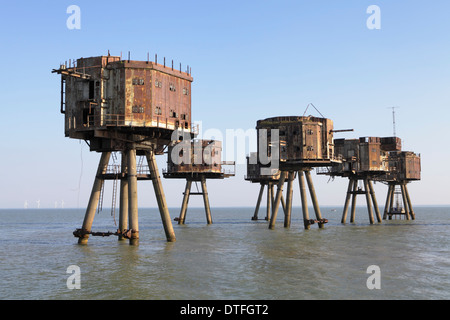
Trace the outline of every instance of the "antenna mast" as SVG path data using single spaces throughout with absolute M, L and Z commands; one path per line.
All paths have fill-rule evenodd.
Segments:
M 393 121 L 393 136 L 396 137 L 396 129 L 395 114 L 395 109 L 400 107 L 389 107 L 392 109 Z

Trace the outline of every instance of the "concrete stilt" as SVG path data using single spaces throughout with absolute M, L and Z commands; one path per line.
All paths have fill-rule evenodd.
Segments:
M 264 190 L 264 185 L 265 184 L 261 183 L 260 190 L 258 197 L 258 198 L 254 214 L 252 218 L 252 220 L 258 220 L 258 214 Z
M 369 187 L 368 179 L 366 178 L 363 180 L 364 182 L 365 193 L 367 205 L 369 216 L 369 220 L 372 225 L 374 222 L 373 212 L 372 208 L 371 197 Z
M 353 184 L 357 181 L 356 180 L 349 178 L 349 180 L 346 198 L 342 217 L 341 222 L 342 223 L 344 224 L 346 221 L 348 209 L 350 202 L 351 197 L 353 188 Z
M 388 191 L 387 193 L 385 207 L 383 215 L 383 220 L 386 220 L 388 214 L 390 202 L 390 200 L 392 196 L 392 189 L 393 185 L 391 184 L 389 184 L 388 187 Z
M 136 155 L 136 149 L 132 148 L 127 151 L 128 177 L 128 201 L 129 225 L 131 232 L 129 241 L 130 245 L 139 245 L 139 237 L 138 214 L 138 209 L 137 186 L 137 178 Z
M 267 198 L 266 211 L 266 215 L 265 220 L 269 221 L 271 218 L 272 197 L 273 188 L 269 187 L 271 186 L 271 183 L 268 183 L 267 186 Z
M 286 215 L 287 206 L 286 208 L 287 204 L 286 202 L 285 202 L 283 194 L 281 194 L 281 203 L 283 210 L 285 213 Z
M 127 156 L 126 152 L 122 152 L 121 167 L 122 177 L 120 183 L 120 205 L 119 212 L 120 210 L 119 217 L 119 233 L 122 234 L 128 229 L 128 190 L 127 167 Z M 118 235 L 118 240 L 126 240 L 122 235 Z
M 154 152 L 149 150 L 146 154 L 147 160 L 149 167 L 156 198 L 158 205 L 164 229 L 167 241 L 170 242 L 175 242 L 176 240 L 175 234 L 173 228 L 168 209 L 165 196 L 163 189 L 162 184 L 157 165 Z
M 211 212 L 210 207 L 208 194 L 206 185 L 206 181 L 205 177 L 202 177 L 201 180 L 202 191 L 203 193 L 203 197 L 205 209 L 207 224 L 212 224 Z
M 389 208 L 389 212 L 392 212 L 393 210 L 394 201 L 395 195 L 395 185 L 392 185 L 390 201 Z M 392 220 L 392 214 L 389 214 L 389 220 Z
M 358 187 L 358 180 L 356 179 L 355 178 L 353 186 L 352 203 L 351 212 L 350 223 L 354 223 L 355 219 L 356 207 L 356 203 Z
M 99 199 L 101 190 L 104 180 L 100 176 L 106 172 L 107 166 L 112 152 L 103 152 L 100 159 L 96 177 L 94 182 L 89 201 L 82 226 L 82 232 L 91 232 L 92 225 Z M 87 244 L 89 236 L 88 234 L 82 234 L 78 240 L 78 244 Z
M 278 182 L 277 191 L 274 204 L 273 206 L 272 215 L 270 219 L 269 228 L 270 229 L 274 229 L 276 219 L 281 199 L 284 184 L 286 177 L 286 172 L 282 171 L 280 175 L 280 178 Z
M 182 205 L 178 222 L 178 224 L 184 224 L 189 200 L 191 187 L 192 183 L 192 180 L 188 179 L 187 178 L 186 183 L 185 191 L 184 193 Z
M 311 176 L 310 170 L 305 170 L 305 174 L 307 183 L 309 188 L 310 194 L 314 209 L 317 221 L 318 220 L 322 220 L 322 218 L 321 213 L 316 194 L 315 190 Z M 318 222 L 319 228 L 323 228 L 323 223 Z
M 284 227 L 289 229 L 291 222 L 292 200 L 293 196 L 293 183 L 295 175 L 295 172 L 291 171 L 290 171 L 288 175 L 288 182 L 286 200 L 286 204 L 284 207 L 285 214 Z
M 407 184 L 405 184 L 404 187 L 406 197 L 408 205 L 410 211 L 409 212 L 412 220 L 415 220 L 415 214 L 413 210 L 411 201 L 409 193 L 407 186 Z
M 371 180 L 368 180 L 368 184 L 370 192 L 371 197 L 372 199 L 373 205 L 377 219 L 378 223 L 381 223 L 382 221 L 381 216 L 378 205 L 372 182 Z
M 405 215 L 407 220 L 410 220 L 410 217 L 408 204 L 406 199 L 405 184 L 400 184 L 401 190 L 403 202 L 405 213 Z
M 274 190 L 275 186 L 274 183 L 271 183 L 270 186 L 271 203 L 271 212 L 273 212 L 274 205 L 275 201 L 275 194 Z M 281 197 L 283 196 L 281 193 Z
M 303 171 L 299 170 L 298 173 L 299 185 L 301 198 L 302 206 L 302 211 L 304 223 L 304 227 L 307 231 L 308 230 L 310 229 L 309 216 L 308 208 L 306 190 L 306 186 L 304 178 Z

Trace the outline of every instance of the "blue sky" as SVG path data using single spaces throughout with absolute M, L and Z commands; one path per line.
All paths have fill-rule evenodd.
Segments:
M 447 144 L 449 122 L 450 48 L 449 44 L 450 24 L 448 17 L 449 1 L 364 1 L 323 1 L 64 1 L 20 1 L 3 3 L 0 15 L 0 62 L 2 73 L 0 80 L 1 107 L 0 208 L 22 208 L 25 201 L 33 208 L 39 199 L 41 207 L 53 207 L 64 201 L 66 207 L 84 208 L 87 203 L 99 157 L 84 144 L 64 137 L 62 116 L 59 112 L 60 77 L 50 72 L 66 60 L 106 54 L 126 56 L 130 50 L 132 59 L 143 60 L 148 56 L 174 60 L 175 65 L 191 66 L 194 79 L 192 90 L 192 119 L 201 122 L 204 130 L 213 129 L 220 131 L 255 128 L 256 120 L 279 115 L 302 115 L 308 103 L 313 103 L 324 116 L 333 120 L 336 129 L 354 128 L 354 132 L 339 134 L 343 138 L 393 135 L 391 107 L 396 106 L 396 129 L 404 144 L 404 149 L 420 153 L 422 157 L 422 181 L 408 185 L 414 204 L 450 204 L 448 182 L 450 174 L 446 167 L 450 154 Z M 245 167 L 238 164 L 236 177 L 225 180 L 208 182 L 211 206 L 254 206 L 259 187 L 244 181 Z M 326 177 L 313 175 L 321 205 L 343 205 L 347 182 L 341 178 L 329 183 Z M 181 204 L 184 181 L 163 180 L 169 206 L 178 208 Z M 381 30 L 370 30 L 366 27 L 367 7 L 376 4 L 381 8 Z M 157 207 L 150 183 L 141 182 L 139 186 L 139 204 L 143 207 Z M 81 11 L 81 30 L 67 29 L 67 6 L 77 4 Z M 376 183 L 378 202 L 383 205 L 387 187 Z M 295 206 L 300 204 L 297 184 L 294 189 Z M 165 166 L 165 156 L 158 159 L 160 170 Z M 201 205 L 201 199 L 192 199 L 190 206 Z M 246 154 L 237 154 L 237 161 L 244 159 Z

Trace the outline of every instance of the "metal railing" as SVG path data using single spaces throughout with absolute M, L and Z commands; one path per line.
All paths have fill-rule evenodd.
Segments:
M 111 164 L 113 165 L 108 165 L 106 170 L 105 174 L 115 175 L 119 175 L 122 173 L 121 170 L 121 165 L 119 164 Z M 150 174 L 150 170 L 148 165 L 146 165 L 140 164 L 136 166 L 136 174 L 139 175 L 148 175 Z
M 150 127 L 165 128 L 163 129 L 175 130 L 183 127 L 176 125 L 173 119 L 166 118 L 158 117 L 149 121 L 134 118 L 133 116 L 126 116 L 123 114 L 105 114 L 101 116 L 99 115 L 88 115 L 86 127 L 91 128 L 109 126 L 129 126 Z M 195 135 L 199 135 L 199 124 L 191 123 L 189 128 L 191 133 Z
M 169 173 L 220 173 L 226 175 L 235 175 L 235 165 L 230 163 L 222 163 L 219 171 L 215 165 L 209 165 L 201 164 L 203 165 L 198 165 L 194 167 L 190 165 L 176 166 L 171 168 L 177 168 L 181 170 L 175 170 L 167 168 L 162 168 L 162 172 L 166 174 Z M 226 168 L 226 166 L 234 166 L 231 168 Z

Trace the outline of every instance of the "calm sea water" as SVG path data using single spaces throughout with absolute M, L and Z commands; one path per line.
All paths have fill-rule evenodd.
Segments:
M 275 230 L 269 230 L 267 221 L 251 221 L 253 208 L 212 208 L 213 224 L 207 226 L 203 208 L 189 208 L 185 225 L 174 224 L 177 241 L 173 243 L 166 242 L 159 214 L 156 209 L 139 209 L 140 245 L 136 247 L 117 241 L 116 237 L 90 237 L 88 246 L 79 246 L 71 232 L 80 227 L 84 216 L 84 210 L 68 209 L 0 210 L 0 253 L 2 260 L 0 267 L 0 299 L 192 299 L 196 300 L 221 299 L 300 299 L 450 299 L 450 207 L 415 207 L 416 221 L 388 220 L 370 226 L 366 207 L 357 208 L 356 223 L 341 225 L 341 207 L 335 211 L 324 206 L 321 214 L 330 220 L 322 230 L 315 224 L 307 231 L 303 230 L 300 208 L 294 208 L 291 227 L 285 230 L 280 210 Z M 109 210 L 105 210 L 95 216 L 93 231 L 114 231 L 116 227 Z M 366 284 L 368 277 L 367 268 L 372 265 L 380 266 L 381 289 L 369 290 Z M 79 265 L 81 289 L 68 289 L 67 280 L 70 275 L 66 269 L 71 265 Z M 172 217 L 177 216 L 179 209 L 174 207 L 171 212 Z M 260 208 L 260 217 L 264 217 L 264 208 Z

